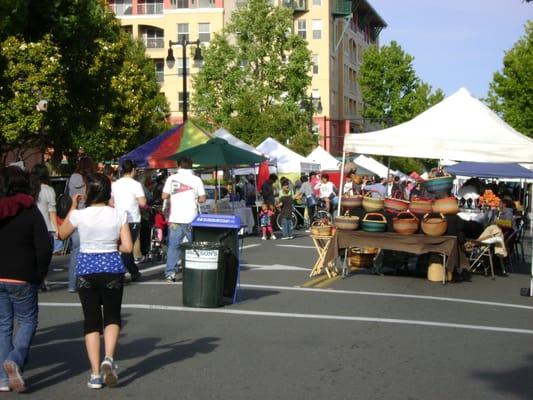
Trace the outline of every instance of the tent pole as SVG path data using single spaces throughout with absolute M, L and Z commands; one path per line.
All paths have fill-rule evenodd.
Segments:
M 530 228 L 530 236 L 531 244 L 530 248 L 531 258 L 531 269 L 530 284 L 530 288 L 529 295 L 533 297 L 533 205 L 531 199 L 533 195 L 533 183 L 530 184 L 529 195 L 529 208 L 530 216 L 529 220 Z
M 338 213 L 337 215 L 341 216 L 341 208 L 343 189 L 344 184 L 343 182 L 346 157 L 346 153 L 343 149 L 342 163 L 341 166 L 340 175 L 340 179 L 339 196 L 338 209 Z

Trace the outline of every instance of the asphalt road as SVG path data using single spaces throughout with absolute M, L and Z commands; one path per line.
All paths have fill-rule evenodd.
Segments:
M 41 294 L 40 323 L 25 374 L 32 391 L 25 398 L 46 399 L 96 398 L 131 399 L 325 399 L 533 399 L 533 299 L 519 296 L 520 287 L 528 286 L 527 265 L 521 265 L 507 278 L 497 277 L 495 281 L 476 274 L 471 282 L 445 285 L 433 284 L 422 278 L 409 276 L 375 276 L 362 272 L 347 278 L 320 283 L 321 288 L 309 287 L 309 273 L 316 256 L 311 240 L 302 234 L 295 241 L 263 241 L 248 237 L 244 244 L 242 283 L 238 304 L 210 310 L 182 308 L 180 283 L 163 283 L 161 267 L 146 264 L 142 282 L 127 285 L 124 301 L 124 327 L 117 356 L 121 384 L 118 388 L 92 391 L 85 387 L 89 372 L 82 336 L 82 318 L 77 296 L 66 292 L 65 258 L 55 257 L 50 275 L 51 291 Z M 17 394 L 6 394 L 4 398 L 14 398 Z

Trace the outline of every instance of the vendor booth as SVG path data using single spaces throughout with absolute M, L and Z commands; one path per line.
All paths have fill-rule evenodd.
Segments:
M 286 177 L 293 182 L 297 180 L 302 172 L 307 173 L 320 170 L 320 165 L 318 164 L 309 162 L 306 158 L 289 149 L 274 139 L 269 137 L 256 147 L 260 153 L 265 155 L 272 162 L 276 164 L 278 175 Z
M 152 169 L 169 168 L 176 168 L 177 165 L 175 160 L 169 160 L 168 157 L 178 152 L 206 142 L 211 138 L 211 135 L 190 121 L 188 121 L 184 124 L 179 124 L 172 127 L 163 133 L 128 153 L 120 157 L 120 164 L 125 160 L 132 160 L 136 164 L 138 168 Z
M 429 158 L 433 159 L 489 163 L 533 163 L 533 140 L 519 133 L 503 121 L 491 110 L 463 88 L 408 122 L 381 131 L 359 134 L 348 134 L 345 138 L 343 153 L 343 165 L 348 154 L 365 154 L 398 157 Z M 432 235 L 425 231 L 426 236 L 404 232 L 403 238 L 395 239 L 401 233 L 387 233 L 387 240 L 380 241 L 381 248 L 395 250 L 404 246 L 396 246 L 396 242 L 406 241 L 422 246 L 413 253 L 429 251 L 443 255 L 442 265 L 451 269 L 462 264 L 460 257 L 454 255 L 456 246 L 452 243 L 458 239 L 446 227 L 446 211 L 456 214 L 458 209 L 457 199 L 442 196 L 452 184 L 453 178 L 441 170 L 437 170 L 426 180 L 425 185 L 436 193 L 440 191 L 441 196 L 435 196 L 438 202 L 420 200 L 419 204 L 406 204 L 389 199 L 389 207 L 404 207 L 410 210 L 416 206 L 421 210 L 435 211 L 438 204 L 440 217 L 431 218 L 418 214 L 418 221 L 409 216 L 400 222 L 406 226 L 410 223 L 421 225 L 425 223 L 428 228 L 435 229 L 442 227 L 439 233 L 433 236 L 439 236 L 447 243 L 444 249 L 426 237 Z M 366 237 L 370 234 L 353 232 L 349 234 L 339 234 L 332 237 L 331 251 L 352 246 L 365 246 L 377 242 Z M 382 227 L 381 232 L 385 232 L 384 224 L 388 224 L 392 221 L 377 218 L 367 219 L 367 213 L 360 224 L 372 227 Z M 443 284 L 446 279 L 445 268 L 442 268 Z M 339 205 L 339 211 L 342 206 L 342 200 Z

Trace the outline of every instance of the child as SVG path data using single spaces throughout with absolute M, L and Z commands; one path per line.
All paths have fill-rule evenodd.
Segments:
M 293 239 L 292 232 L 292 220 L 291 218 L 293 210 L 293 206 L 294 202 L 293 195 L 287 182 L 285 182 L 282 187 L 282 190 L 280 195 L 278 207 L 280 211 L 282 230 L 283 235 L 282 240 L 286 240 Z
M 274 214 L 267 203 L 262 204 L 262 209 L 259 215 L 260 219 L 260 223 L 262 231 L 262 240 L 267 240 L 267 234 L 271 234 L 270 235 L 271 240 L 276 240 L 276 236 L 273 233 L 272 222 L 272 218 Z

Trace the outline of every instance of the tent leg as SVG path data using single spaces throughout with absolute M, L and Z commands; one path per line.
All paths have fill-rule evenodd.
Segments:
M 346 152 L 343 151 L 342 161 L 340 173 L 340 181 L 339 194 L 338 211 L 337 215 L 341 215 L 341 208 L 343 189 L 344 184 L 343 180 L 344 176 L 344 171 L 346 159 Z

